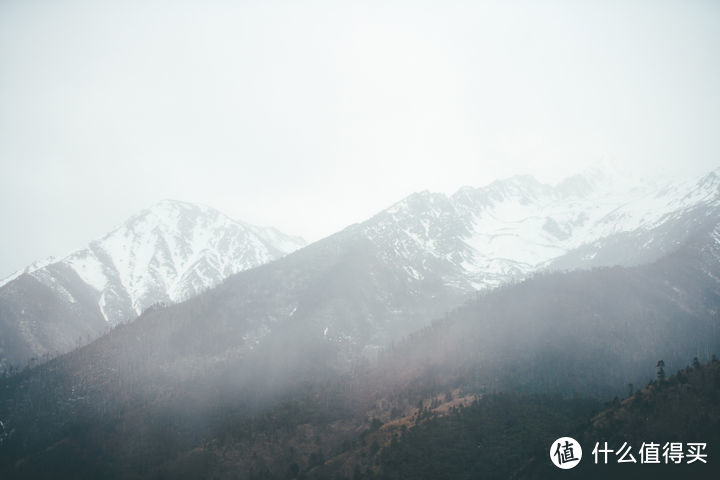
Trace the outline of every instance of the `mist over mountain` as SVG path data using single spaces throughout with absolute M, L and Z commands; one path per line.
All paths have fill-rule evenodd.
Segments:
M 99 300 L 113 291 L 70 289 L 65 278 L 82 279 L 120 239 L 150 237 L 151 242 L 138 242 L 123 259 L 100 264 L 108 286 L 113 271 L 124 285 L 135 285 L 128 309 L 142 314 L 85 346 L 0 381 L 0 419 L 3 425 L 0 470 L 12 478 L 42 478 L 42 470 L 61 468 L 65 476 L 121 478 L 181 475 L 184 470 L 227 478 L 296 478 L 329 472 L 344 478 L 375 478 L 378 452 L 404 430 L 389 426 L 368 437 L 361 432 L 396 420 L 411 428 L 433 415 L 497 392 L 516 392 L 517 408 L 552 415 L 526 395 L 605 398 L 622 393 L 629 382 L 640 386 L 653 376 L 655 362 L 662 357 L 671 371 L 720 350 L 720 184 L 715 171 L 694 182 L 624 188 L 621 182 L 593 174 L 549 186 L 528 177 L 515 177 L 477 189 L 464 188 L 451 196 L 423 192 L 409 196 L 371 218 L 269 263 L 272 252 L 250 228 L 200 220 L 149 226 L 152 214 L 177 219 L 184 217 L 144 212 L 85 251 L 7 282 L 0 294 L 36 290 L 49 314 L 82 300 L 96 307 L 95 318 L 107 325 Z M 208 240 L 228 251 L 245 252 L 236 263 L 246 269 L 221 277 L 233 268 L 219 250 L 199 248 Z M 142 309 L 156 285 L 163 285 L 164 304 Z M 48 271 L 68 295 L 39 282 Z M 170 211 L 203 211 L 175 203 Z M 580 416 L 588 414 L 582 400 L 576 405 Z M 417 403 L 433 405 L 427 414 Z M 251 250 L 226 246 L 252 245 Z
M 84 343 L 110 328 L 134 318 L 150 306 L 182 301 L 214 286 L 232 274 L 266 263 L 304 246 L 302 239 L 284 234 L 273 228 L 259 227 L 233 220 L 212 208 L 171 200 L 164 200 L 134 216 L 106 235 L 59 261 L 52 259 L 34 264 L 0 282 L 0 362 L 22 365 L 33 356 L 38 360 L 44 355 L 67 351 Z
M 0 480 L 445 480 L 569 478 L 720 478 L 720 2 L 431 2 L 271 1 L 255 2 L 72 2 L 0 1 Z M 606 440 L 615 451 L 630 441 L 639 464 L 594 465 L 592 447 Z M 661 454 L 664 442 L 706 446 L 708 463 L 668 462 Z M 660 442 L 660 464 L 643 463 L 638 448 Z M 583 444 L 583 460 L 574 459 L 571 444 Z
M 464 381 L 481 391 L 517 391 L 571 395 L 578 393 L 606 396 L 622 394 L 628 382 L 641 386 L 654 376 L 654 363 L 662 357 L 671 372 L 689 363 L 695 355 L 706 360 L 720 348 L 720 323 L 717 306 L 720 301 L 720 245 L 717 240 L 719 216 L 707 220 L 705 232 L 699 232 L 681 248 L 650 264 L 631 267 L 606 267 L 583 271 L 545 273 L 515 285 L 498 289 L 468 302 L 388 352 L 383 371 L 391 377 L 422 378 L 427 382 L 441 384 L 444 379 L 467 376 Z
M 293 461 L 311 470 L 324 462 L 313 449 L 336 453 L 345 440 L 353 442 L 373 415 L 386 421 L 409 412 L 416 403 L 458 389 L 468 398 L 501 391 L 606 397 L 623 390 L 629 382 L 641 384 L 653 375 L 654 361 L 663 357 L 672 370 L 720 349 L 720 249 L 718 176 L 713 172 L 696 182 L 626 190 L 612 197 L 599 179 L 573 179 L 554 188 L 525 177 L 516 177 L 478 189 L 462 189 L 453 197 L 427 193 L 414 194 L 373 217 L 279 259 L 229 276 L 221 284 L 181 302 L 146 310 L 136 320 L 120 326 L 85 347 L 3 381 L 0 410 L 5 433 L 3 469 L 13 474 L 35 475 L 21 465 L 55 465 L 57 452 L 68 459 L 68 475 L 132 477 L 179 469 L 176 460 L 200 456 L 219 477 L 232 477 L 230 465 L 236 461 L 243 473 L 266 471 L 260 478 L 282 478 Z M 312 426 L 329 430 L 314 440 L 298 440 Z M 563 202 L 587 208 L 581 222 L 576 209 L 562 210 Z M 87 448 L 98 435 L 107 443 L 94 453 Z M 2 291 L 29 278 L 27 273 L 7 284 Z M 261 420 L 279 414 L 282 426 Z M 289 398 L 294 402 L 289 414 L 282 401 Z M 568 265 L 597 268 L 567 271 Z M 48 449 L 59 441 L 64 445 L 59 451 Z
M 7 380 L 3 385 L 0 415 L 8 433 L 5 440 L 6 467 L 23 479 L 38 465 L 55 466 L 59 454 L 64 460 L 62 471 L 117 477 L 150 475 L 157 468 L 178 475 L 185 461 L 225 478 L 269 470 L 259 478 L 284 478 L 286 468 L 294 462 L 306 468 L 328 468 L 351 479 L 354 461 L 340 457 L 350 470 L 311 456 L 320 450 L 325 458 L 342 454 L 346 439 L 354 446 L 372 416 L 391 426 L 393 417 L 411 415 L 416 404 L 452 392 L 456 398 L 506 391 L 549 394 L 613 396 L 630 382 L 641 386 L 654 375 L 655 359 L 664 358 L 671 369 L 681 368 L 700 352 L 701 358 L 719 347 L 717 308 L 719 296 L 716 232 L 712 229 L 669 256 L 645 266 L 547 274 L 482 295 L 381 355 L 377 362 L 354 373 L 339 371 L 335 362 L 339 350 L 304 333 L 302 326 L 288 326 L 281 333 L 243 342 L 229 324 L 231 309 L 226 310 L 222 321 L 207 319 L 218 288 L 181 304 L 151 312 L 81 349 Z M 272 264 L 232 277 L 231 281 L 272 268 Z M 105 439 L 98 451 L 87 448 L 98 434 Z M 519 403 L 547 414 L 531 397 Z M 319 433 L 308 438 L 308 428 Z M 362 459 L 363 470 L 371 465 Z M 282 404 L 289 397 L 296 403 Z
M 265 310 L 245 334 L 256 339 L 273 330 L 273 319 L 311 318 L 307 330 L 370 357 L 381 347 L 421 327 L 474 292 L 519 281 L 538 271 L 575 269 L 612 265 L 632 265 L 652 261 L 680 246 L 720 205 L 718 194 L 719 178 L 716 170 L 694 182 L 629 181 L 604 171 L 592 170 L 550 187 L 529 176 L 516 176 L 478 188 L 464 187 L 451 196 L 426 192 L 411 195 L 368 220 L 321 241 L 288 264 L 290 272 L 278 266 L 274 273 L 287 288 L 266 290 L 271 297 L 254 295 L 255 302 L 266 302 Z M 179 302 L 220 283 L 232 274 L 266 263 L 302 246 L 302 240 L 282 234 L 275 229 L 255 227 L 231 220 L 213 209 L 166 200 L 136 216 L 112 232 L 61 261 L 35 265 L 4 280 L 0 290 L 0 307 L 6 340 L 1 347 L 6 362 L 22 364 L 32 357 L 66 351 L 107 329 L 134 317 L 153 304 Z M 298 268 L 312 277 L 294 280 Z

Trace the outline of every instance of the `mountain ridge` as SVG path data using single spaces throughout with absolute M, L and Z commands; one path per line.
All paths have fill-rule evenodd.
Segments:
M 422 264 L 429 262 L 451 272 L 445 279 L 468 291 L 492 288 L 524 278 L 538 270 L 573 267 L 570 254 L 575 250 L 586 249 L 585 257 L 596 255 L 603 248 L 602 241 L 617 235 L 649 231 L 700 206 L 712 209 L 720 207 L 720 177 L 717 169 L 697 179 L 660 183 L 649 180 L 639 185 L 620 181 L 621 187 L 615 188 L 614 178 L 597 173 L 569 177 L 554 186 L 542 183 L 530 176 L 521 175 L 499 180 L 478 188 L 464 186 L 451 195 L 426 191 L 410 195 L 363 223 L 368 237 L 382 242 L 399 257 L 417 256 L 421 265 L 410 265 L 409 274 L 416 277 L 422 276 Z M 624 259 L 609 259 L 605 262 L 587 262 L 587 257 L 573 260 L 579 266 L 588 267 L 623 263 Z M 668 251 L 649 253 L 641 261 L 649 262 Z
M 290 256 L 278 269 L 290 268 L 278 282 L 289 285 L 296 281 L 297 290 L 272 293 L 278 288 L 269 286 L 259 294 L 269 309 L 264 320 L 257 319 L 248 335 L 258 338 L 274 328 L 272 318 L 283 318 L 292 311 L 295 318 L 309 316 L 313 330 L 344 344 L 352 344 L 372 357 L 378 348 L 421 327 L 476 292 L 523 280 L 537 272 L 647 263 L 674 250 L 720 211 L 720 177 L 717 169 L 693 181 L 676 181 L 664 184 L 649 180 L 638 184 L 596 172 L 570 177 L 552 186 L 528 176 L 515 176 L 477 188 L 465 187 L 450 195 L 425 191 L 409 195 L 362 223 L 357 223 Z M 56 292 L 58 298 L 77 310 L 72 300 L 82 296 L 82 308 L 94 313 L 92 298 L 96 291 L 99 315 L 88 314 L 74 338 L 93 334 L 133 317 L 155 303 L 174 303 L 191 297 L 239 271 L 267 262 L 279 252 L 267 246 L 279 237 L 276 231 L 236 222 L 209 208 L 166 200 L 136 216 L 79 252 L 27 274 L 33 280 Z M 7 285 L 0 288 L 0 321 L 23 323 L 21 300 L 2 308 Z M 36 327 L 26 324 L 9 326 L 26 333 Z M 48 312 L 69 310 L 54 304 L 43 309 Z M 83 284 L 90 285 L 90 294 L 79 294 Z M 63 352 L 72 346 L 72 342 L 63 341 Z M 280 239 L 293 245 L 292 236 Z M 178 211 L 187 213 L 179 222 Z M 235 234 L 227 236 L 228 225 Z M 133 237 L 145 239 L 132 244 Z
M 182 301 L 216 285 L 232 274 L 269 262 L 305 245 L 302 239 L 284 234 L 277 230 L 236 221 L 209 207 L 173 200 L 164 200 L 139 212 L 106 234 L 60 260 L 50 259 L 30 266 L 0 283 L 0 326 L 5 337 L 13 337 L 21 344 L 13 346 L 11 340 L 0 341 L 0 359 L 7 357 L 13 363 L 72 348 L 78 337 L 95 336 L 108 328 L 130 320 L 152 305 Z M 67 331 L 53 336 L 61 338 L 57 342 L 41 331 L 51 325 L 67 322 Z M 46 289 L 45 302 L 55 295 L 50 304 L 31 305 L 38 302 L 39 289 Z
M 351 233 L 336 234 L 332 245 L 316 243 L 299 253 L 236 275 L 220 286 L 182 303 L 145 313 L 140 320 L 123 325 L 89 345 L 0 383 L 0 416 L 8 431 L 4 467 L 10 473 L 32 472 L 40 464 L 69 469 L 69 476 L 98 477 L 94 469 L 122 479 L 148 475 L 155 468 L 183 471 L 176 459 L 200 454 L 209 460 L 199 471 L 213 468 L 219 478 L 256 478 L 285 478 L 285 470 L 295 462 L 310 474 L 324 463 L 323 457 L 358 447 L 367 467 L 377 451 L 372 432 L 394 416 L 415 413 L 416 425 L 433 415 L 431 400 L 460 389 L 464 398 L 476 394 L 491 397 L 494 392 L 567 396 L 596 395 L 603 397 L 626 391 L 627 381 L 639 386 L 654 374 L 655 361 L 662 357 L 669 372 L 688 362 L 699 348 L 718 349 L 719 245 L 715 240 L 718 217 L 679 250 L 649 265 L 548 273 L 478 296 L 394 347 L 387 348 L 374 364 L 349 370 L 338 368 L 338 339 L 331 331 L 323 338 L 312 298 L 293 306 L 288 288 L 310 275 L 299 261 L 310 253 L 337 269 L 339 261 L 326 255 Z M 523 431 L 523 426 L 506 415 L 496 427 Z M 259 295 L 274 285 L 284 295 L 280 300 Z M 248 327 L 273 329 L 258 339 L 248 335 Z M 38 413 L 45 404 L 51 413 L 43 419 Z M 496 407 L 504 411 L 505 397 L 499 397 Z M 104 438 L 99 454 L 93 439 Z M 359 478 L 351 470 L 339 478 Z M 306 277 L 286 274 L 294 269 Z M 552 401 L 562 409 L 570 403 Z M 353 236 L 363 249 L 362 237 Z

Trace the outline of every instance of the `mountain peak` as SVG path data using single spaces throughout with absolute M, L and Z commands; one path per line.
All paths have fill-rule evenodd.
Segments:
M 567 177 L 555 185 L 555 190 L 564 197 L 584 197 L 596 188 L 596 183 L 592 178 L 581 174 L 580 174 Z
M 57 264 L 63 269 L 70 268 L 91 291 L 91 296 L 95 296 L 100 313 L 112 325 L 129 319 L 154 303 L 180 301 L 214 286 L 230 275 L 268 262 L 304 246 L 305 242 L 300 238 L 287 235 L 274 228 L 258 227 L 234 220 L 211 207 L 170 199 L 164 199 L 134 215 L 107 234 L 58 262 L 51 261 L 34 264 L 8 279 L 6 283 L 23 273 L 29 273 L 55 290 L 65 280 L 56 278 Z
M 145 218 L 151 214 L 164 223 L 173 223 L 178 221 L 183 217 L 192 217 L 196 218 L 201 216 L 224 217 L 228 220 L 233 221 L 216 209 L 204 205 L 171 199 L 162 199 L 148 208 L 142 210 L 128 220 L 129 223 L 139 218 Z
M 720 190 L 720 168 L 711 171 L 701 178 L 698 183 L 701 187 L 710 188 L 714 188 Z

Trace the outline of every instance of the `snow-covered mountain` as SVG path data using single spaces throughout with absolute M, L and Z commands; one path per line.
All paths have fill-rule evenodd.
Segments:
M 59 261 L 50 259 L 36 263 L 0 282 L 0 324 L 14 323 L 35 355 L 64 350 L 80 336 L 95 335 L 100 327 L 113 326 L 133 318 L 152 305 L 182 301 L 214 286 L 232 274 L 269 262 L 304 246 L 303 239 L 284 234 L 273 228 L 258 227 L 234 220 L 211 208 L 177 201 L 165 200 L 134 216 L 106 235 Z M 63 323 L 57 319 L 64 317 L 67 328 L 57 325 L 58 344 L 44 332 L 48 324 Z M 38 295 L 52 301 L 54 307 L 39 311 Z M 78 318 L 84 318 L 79 329 L 76 323 Z
M 366 353 L 420 328 L 464 302 L 473 292 L 511 283 L 545 270 L 567 270 L 608 265 L 633 265 L 653 261 L 680 247 L 699 232 L 712 232 L 720 221 L 720 171 L 716 170 L 694 181 L 635 181 L 594 171 L 549 186 L 527 176 L 511 177 L 479 188 L 463 187 L 453 195 L 425 192 L 413 194 L 372 217 L 267 266 L 243 273 L 198 299 L 202 305 L 204 322 L 219 322 L 218 333 L 227 330 L 226 338 L 212 347 L 219 348 L 226 339 L 230 350 L 246 351 L 269 338 L 315 338 Z M 29 354 L 70 349 L 79 335 L 93 335 L 160 302 L 177 302 L 212 286 L 229 275 L 274 259 L 302 243 L 273 230 L 264 230 L 233 221 L 209 209 L 173 202 L 165 202 L 140 214 L 84 250 L 19 276 L 0 289 L 0 331 L 17 331 L 18 344 L 32 345 L 14 357 L 28 358 Z M 7 350 L 12 343 L 0 336 L 0 349 Z
M 649 263 L 701 237 L 705 249 L 720 221 L 720 177 L 715 171 L 693 182 L 633 182 L 593 172 L 547 186 L 530 177 L 515 177 L 478 188 L 463 188 L 451 196 L 426 192 L 413 194 L 364 222 L 356 224 L 267 266 L 241 273 L 205 295 L 198 296 L 186 310 L 188 320 L 199 310 L 205 323 L 187 327 L 181 337 L 201 345 L 202 355 L 182 359 L 181 372 L 187 373 L 195 366 L 225 358 L 241 358 L 264 345 L 272 352 L 282 349 L 286 354 L 292 345 L 306 346 L 318 342 L 345 355 L 373 357 L 384 345 L 417 331 L 467 301 L 478 290 L 486 290 L 517 281 L 546 270 Z M 168 325 L 179 312 L 156 312 Z M 196 341 L 212 325 L 211 339 Z M 172 347 L 163 344 L 162 348 L 171 353 Z
M 536 271 L 547 269 L 567 269 L 616 264 L 630 265 L 650 261 L 669 251 L 693 230 L 686 222 L 696 223 L 711 210 L 720 207 L 720 170 L 716 170 L 695 181 L 662 182 L 645 180 L 631 181 L 594 171 L 568 178 L 554 186 L 541 183 L 529 176 L 518 176 L 494 182 L 482 188 L 463 187 L 451 196 L 427 192 L 411 195 L 363 224 L 365 235 L 371 240 L 384 246 L 383 254 L 388 262 L 402 264 L 409 277 L 419 280 L 433 272 L 442 271 L 444 283 L 469 290 L 493 288 L 526 277 Z
M 480 391 L 564 392 L 598 396 L 647 379 L 659 357 L 670 365 L 685 365 L 693 355 L 708 355 L 720 346 L 718 307 L 720 300 L 720 213 L 716 173 L 695 182 L 625 189 L 586 176 L 551 187 L 527 178 L 516 178 L 449 196 L 424 193 L 411 196 L 374 217 L 270 263 L 233 275 L 216 287 L 173 306 L 147 310 L 142 316 L 85 347 L 3 385 L 2 416 L 16 451 L 27 457 L 50 450 L 41 460 L 59 458 L 56 445 L 69 455 L 83 448 L 75 463 L 84 462 L 105 430 L 118 433 L 107 442 L 110 460 L 117 436 L 141 446 L 168 435 L 155 436 L 157 412 L 180 412 L 169 426 L 197 425 L 197 418 L 212 418 L 214 424 L 193 437 L 207 447 L 206 434 L 225 419 L 233 427 L 250 415 L 261 416 L 276 406 L 287 412 L 287 398 L 300 399 L 289 407 L 357 413 L 363 419 L 391 409 L 386 404 L 415 405 L 417 398 L 448 390 L 449 382 Z M 613 260 L 613 252 L 620 251 L 634 262 L 648 260 L 663 249 L 674 250 L 653 263 L 637 267 L 548 275 L 481 295 L 459 307 L 473 287 L 487 288 L 553 265 L 582 248 L 580 258 Z M 230 460 L 216 466 L 216 472 L 236 472 L 238 464 L 253 455 L 245 440 L 233 441 L 232 432 L 211 455 Z M 389 340 L 414 331 L 406 340 L 381 353 L 377 368 L 355 368 L 358 355 L 370 356 Z M 187 442 L 174 467 L 189 465 L 196 445 Z M 165 447 L 154 473 L 168 465 Z M 289 437 L 292 444 L 309 433 L 302 429 Z M 34 279 L 23 274 L 4 288 Z M 341 416 L 328 419 L 341 422 L 339 433 L 349 431 Z M 278 475 L 287 470 L 287 457 L 278 463 Z M 442 320 L 418 333 L 432 318 Z M 483 271 L 485 265 L 511 267 Z M 97 417 L 97 429 L 85 428 Z M 147 465 L 147 454 L 137 461 Z
M 580 175 L 555 185 L 545 185 L 529 177 L 515 177 L 478 188 L 464 188 L 452 195 L 416 193 L 362 223 L 354 225 L 276 261 L 233 275 L 221 284 L 178 305 L 150 310 L 126 328 L 115 330 L 92 348 L 126 363 L 138 357 L 149 374 L 182 381 L 205 376 L 210 372 L 224 372 L 231 380 L 254 378 L 262 385 L 268 379 L 296 377 L 296 372 L 348 371 L 358 358 L 372 358 L 394 340 L 413 336 L 432 321 L 449 316 L 474 296 L 477 289 L 491 289 L 548 269 L 652 262 L 644 271 L 655 272 L 664 289 L 658 294 L 677 311 L 698 298 L 712 298 L 720 289 L 718 275 L 720 208 L 720 177 L 714 172 L 694 182 L 623 182 L 595 174 Z M 512 340 L 512 335 L 494 338 L 492 322 L 504 322 L 504 316 L 484 317 L 485 312 L 479 309 L 468 322 L 484 319 L 487 346 Z M 613 269 L 571 277 L 591 279 L 602 284 L 604 278 L 625 278 L 635 288 L 644 282 L 632 272 L 619 274 Z M 704 317 L 715 314 L 716 305 L 710 301 L 697 307 Z M 512 293 L 508 309 L 522 308 L 523 300 Z M 601 295 L 596 300 L 612 304 L 613 298 Z M 414 363 L 423 364 L 425 356 L 417 355 Z M 551 298 L 563 298 L 564 291 L 556 291 Z M 486 297 L 503 298 L 503 290 Z M 680 323 L 668 332 L 683 332 Z M 504 290 L 522 293 L 523 287 Z M 614 284 L 600 290 L 615 290 Z

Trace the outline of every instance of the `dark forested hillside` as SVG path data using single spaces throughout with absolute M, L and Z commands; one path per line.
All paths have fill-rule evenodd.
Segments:
M 507 394 L 493 394 L 478 398 L 467 406 L 453 407 L 445 414 L 438 414 L 429 408 L 405 428 L 399 428 L 391 422 L 379 426 L 377 430 L 392 432 L 384 436 L 369 434 L 375 444 L 374 448 L 354 450 L 356 468 L 352 476 L 343 477 L 332 458 L 308 473 L 310 478 L 439 479 L 514 478 L 520 480 L 555 478 L 716 478 L 720 471 L 716 450 L 720 444 L 720 362 L 714 360 L 704 365 L 695 364 L 662 381 L 656 381 L 621 401 L 616 398 L 602 409 L 597 401 L 586 399 L 564 399 L 558 396 Z M 641 464 L 638 449 L 644 443 L 655 442 L 660 449 L 666 442 L 684 443 L 705 442 L 706 463 L 699 461 L 688 464 L 685 458 L 678 464 L 666 465 L 661 455 L 659 464 Z M 583 448 L 582 462 L 572 470 L 559 470 L 550 462 L 549 447 L 560 436 L 571 436 L 579 440 Z M 613 453 L 607 465 L 603 465 L 602 454 L 595 463 L 593 452 L 596 442 L 616 449 L 626 442 L 632 446 L 637 464 L 618 464 Z
M 441 415 L 497 392 L 516 392 L 518 413 L 536 407 L 539 425 L 561 424 L 584 415 L 554 418 L 544 400 L 528 406 L 526 395 L 540 394 L 552 398 L 608 398 L 625 393 L 629 382 L 640 386 L 655 376 L 655 363 L 663 358 L 668 373 L 720 349 L 717 246 L 705 236 L 651 265 L 544 275 L 479 296 L 426 328 L 382 351 L 375 362 L 350 355 L 343 338 L 324 335 L 320 328 L 331 314 L 349 325 L 371 316 L 375 303 L 362 300 L 380 288 L 370 277 L 352 274 L 372 267 L 373 251 L 360 240 L 350 252 L 333 247 L 332 242 L 314 246 L 292 257 L 236 276 L 220 287 L 185 303 L 151 311 L 79 350 L 0 381 L 0 419 L 3 423 L 0 470 L 7 478 L 40 477 L 50 469 L 75 478 L 130 478 L 167 475 L 174 478 L 181 472 L 212 472 L 221 479 L 309 475 L 333 457 L 337 474 L 373 471 L 378 453 L 392 437 L 382 426 L 393 420 L 407 426 Z M 543 439 L 532 434 L 526 448 Z M 308 257 L 312 268 L 297 260 Z M 266 325 L 283 325 L 267 332 Z
M 583 461 L 573 470 L 562 472 L 569 478 L 685 478 L 714 479 L 720 476 L 720 387 L 720 363 L 714 356 L 712 361 L 702 365 L 696 361 L 693 366 L 685 367 L 669 378 L 655 381 L 621 401 L 616 399 L 611 406 L 598 414 L 576 432 L 575 438 L 581 442 L 583 449 Z M 682 452 L 684 456 L 688 453 L 687 443 L 703 443 L 706 463 L 682 457 L 677 464 L 660 456 L 660 464 L 642 464 L 638 449 L 645 443 L 655 443 L 662 452 L 664 445 L 671 442 L 683 444 Z M 546 453 L 539 451 L 535 457 L 517 473 L 516 478 L 524 480 L 550 478 L 557 472 Z M 630 446 L 637 463 L 618 464 L 615 452 L 609 454 L 608 465 L 604 464 L 603 454 L 599 453 L 596 465 L 593 452 L 596 442 L 603 449 L 606 441 L 609 449 L 618 450 L 626 442 Z

